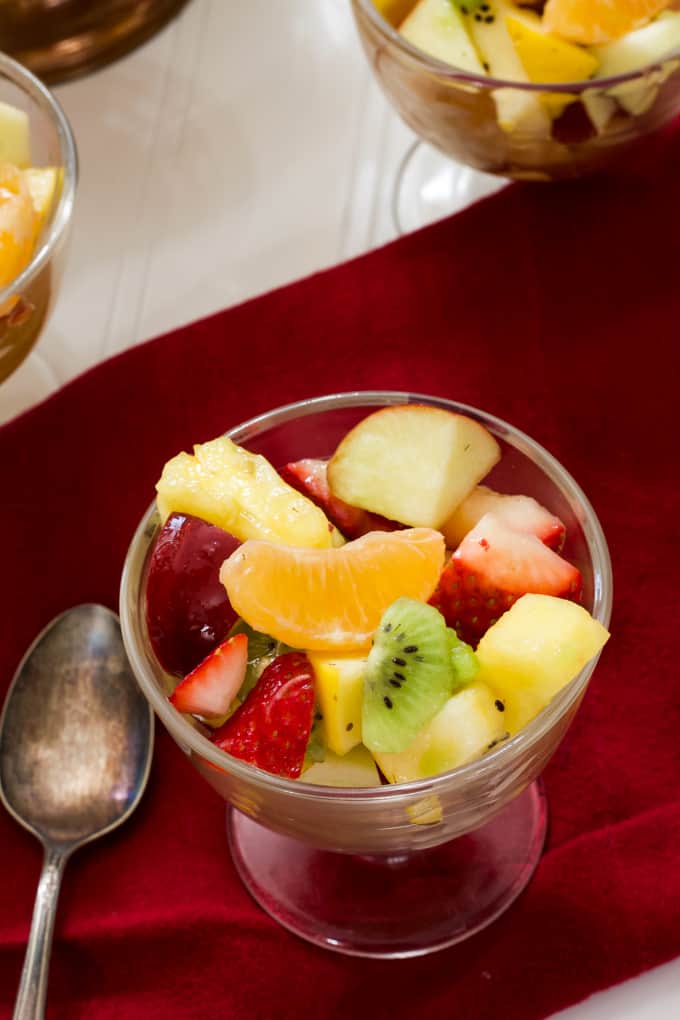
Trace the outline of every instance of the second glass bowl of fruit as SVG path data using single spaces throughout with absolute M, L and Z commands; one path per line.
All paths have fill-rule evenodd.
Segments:
M 540 856 L 546 825 L 545 799 L 535 780 L 558 745 L 584 693 L 594 662 L 607 637 L 612 582 L 606 545 L 593 510 L 571 477 L 532 440 L 489 415 L 448 401 L 406 394 L 366 393 L 321 398 L 271 412 L 167 462 L 158 484 L 158 505 L 150 508 L 130 547 L 122 585 L 121 616 L 128 651 L 141 685 L 168 730 L 215 789 L 229 802 L 232 853 L 245 883 L 261 904 L 286 926 L 316 943 L 360 955 L 406 956 L 450 945 L 493 920 L 525 886 Z
M 76 146 L 66 116 L 54 97 L 36 77 L 9 57 L 0 53 L 0 383 L 10 375 L 28 355 L 38 338 L 48 315 L 62 269 L 62 255 L 74 207 L 77 172 Z
M 351 0 L 362 43 L 380 85 L 399 114 L 421 139 L 463 164 L 507 177 L 544 180 L 574 177 L 599 169 L 628 154 L 632 146 L 672 121 L 680 111 L 680 15 L 669 0 L 554 0 L 518 3 L 513 0 Z

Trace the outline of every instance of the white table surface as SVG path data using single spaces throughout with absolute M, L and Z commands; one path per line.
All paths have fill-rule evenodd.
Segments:
M 73 125 L 79 151 L 81 175 L 67 266 L 58 302 L 34 354 L 0 389 L 0 423 L 12 418 L 88 367 L 143 340 L 384 243 L 396 236 L 390 202 L 395 173 L 413 137 L 387 106 L 372 79 L 357 40 L 347 0 L 192 0 L 181 16 L 144 47 L 105 70 L 55 89 Z M 665 1020 L 680 1016 L 680 964 L 678 960 L 558 1014 L 562 1020 Z M 460 203 L 464 205 L 476 186 L 462 173 Z

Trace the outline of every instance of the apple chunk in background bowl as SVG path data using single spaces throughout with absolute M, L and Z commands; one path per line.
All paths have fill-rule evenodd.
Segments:
M 122 579 L 120 611 L 127 651 L 141 687 L 172 737 L 228 806 L 230 850 L 241 877 L 257 901 L 280 923 L 312 942 L 348 954 L 400 958 L 430 952 L 466 938 L 501 914 L 527 884 L 541 856 L 548 810 L 538 776 L 563 737 L 587 687 L 595 659 L 527 727 L 477 761 L 429 779 L 372 788 L 334 788 L 273 776 L 229 755 L 208 739 L 191 719 L 178 713 L 167 700 L 176 682 L 164 672 L 154 652 L 146 625 L 145 602 L 148 566 L 161 520 L 152 504 L 131 542 Z M 328 458 L 348 432 L 375 410 L 412 403 L 464 414 L 488 428 L 503 452 L 488 481 L 497 490 L 532 495 L 565 523 L 568 536 L 565 552 L 582 573 L 584 606 L 606 627 L 611 609 L 611 570 L 606 544 L 594 511 L 574 480 L 543 448 L 511 426 L 480 411 L 449 401 L 409 393 L 367 392 L 324 397 L 277 409 L 229 431 L 231 440 L 281 466 L 307 458 Z
M 507 0 L 463 3 L 453 0 L 351 0 L 361 42 L 381 88 L 400 116 L 422 140 L 452 159 L 476 169 L 516 179 L 555 180 L 582 176 L 628 156 L 632 147 L 672 121 L 680 110 L 680 13 L 664 10 L 653 20 L 632 17 L 622 23 L 634 29 L 612 38 L 586 25 L 581 35 L 556 36 L 553 26 L 564 32 L 561 22 L 549 18 L 550 2 L 540 18 L 541 3 L 522 7 Z M 648 16 L 666 5 L 662 1 L 653 9 L 634 0 L 615 5 L 606 1 L 605 8 L 628 7 L 644 7 Z M 588 12 L 603 5 L 603 0 L 593 4 L 571 4 Z

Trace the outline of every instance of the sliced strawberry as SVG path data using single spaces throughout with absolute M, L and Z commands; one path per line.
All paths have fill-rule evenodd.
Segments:
M 219 644 L 175 689 L 169 700 L 180 712 L 196 714 L 209 718 L 222 716 L 227 713 L 245 678 L 248 653 L 248 639 L 246 633 L 240 633 Z
M 267 668 L 241 707 L 213 734 L 212 739 L 215 744 L 232 755 L 269 772 L 290 778 L 296 778 L 300 775 L 311 730 L 315 705 L 314 672 L 307 656 L 297 651 L 278 656 Z
M 579 570 L 545 545 L 534 535 L 521 533 L 510 528 L 493 513 L 487 513 L 463 540 L 442 573 L 438 586 L 430 601 L 444 616 L 449 626 L 455 629 L 462 640 L 475 645 L 488 628 L 524 593 L 546 594 L 579 601 L 583 581 Z
M 402 525 L 376 514 L 351 506 L 332 494 L 327 479 L 327 461 L 309 458 L 287 464 L 279 471 L 285 481 L 310 499 L 325 512 L 327 516 L 346 538 L 351 539 L 357 538 L 371 531 L 390 531 L 400 529 Z
M 486 513 L 493 512 L 495 516 L 513 530 L 534 535 L 546 545 L 558 552 L 562 549 L 567 529 L 560 518 L 550 512 L 533 498 L 525 495 L 501 494 L 483 485 L 477 485 L 441 528 L 449 548 L 455 549 L 467 534 L 481 519 Z

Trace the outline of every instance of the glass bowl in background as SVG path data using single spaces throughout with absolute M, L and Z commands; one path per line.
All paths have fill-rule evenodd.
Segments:
M 126 53 L 151 37 L 184 7 L 188 0 L 0 0 L 3 11 L 3 44 L 9 52 L 43 79 L 51 83 L 65 80 L 102 66 Z
M 617 77 L 546 86 L 480 77 L 445 64 L 410 44 L 377 10 L 372 0 L 351 0 L 354 16 L 363 48 L 379 85 L 398 114 L 422 141 L 464 167 L 507 178 L 550 181 L 581 177 L 626 158 L 634 147 L 680 114 L 680 54 L 676 53 L 660 62 Z M 423 225 L 417 221 L 427 217 L 428 189 L 433 203 L 441 205 L 446 172 L 443 160 L 422 146 L 412 148 L 400 169 L 395 200 L 398 227 Z M 492 182 L 470 182 L 470 173 L 461 176 L 473 197 L 492 189 Z M 517 126 L 501 128 L 500 112 Z M 448 186 L 453 193 L 456 185 L 453 180 Z
M 166 728 L 196 768 L 230 806 L 228 825 L 231 851 L 240 876 L 256 900 L 281 924 L 312 942 L 348 954 L 382 957 L 405 957 L 429 952 L 458 942 L 490 923 L 511 904 L 528 882 L 540 858 L 547 822 L 546 798 L 537 779 L 563 737 L 583 697 L 596 659 L 526 728 L 476 762 L 427 780 L 369 789 L 338 789 L 275 777 L 228 755 L 203 736 L 197 723 L 176 711 L 166 699 L 178 681 L 163 672 L 151 647 L 145 619 L 146 570 L 160 523 L 154 502 L 145 515 L 130 545 L 122 578 L 120 612 L 126 649 L 141 688 Z M 481 411 L 451 401 L 406 393 L 366 392 L 321 397 L 274 410 L 227 432 L 232 440 L 266 457 L 276 466 L 305 457 L 328 457 L 351 426 L 379 407 L 407 403 L 427 404 L 472 416 L 494 433 L 504 453 L 488 479 L 497 490 L 531 494 L 565 521 L 568 538 L 564 554 L 583 571 L 585 606 L 607 627 L 611 606 L 611 567 L 606 543 L 594 511 L 573 479 L 545 449 L 511 426 Z
M 29 264 L 12 282 L 0 290 L 0 401 L 2 401 L 2 384 L 26 358 L 40 335 L 58 287 L 62 268 L 65 243 L 73 214 L 77 177 L 77 157 L 75 141 L 67 119 L 61 107 L 49 90 L 30 72 L 8 56 L 0 53 L 0 100 L 26 112 L 30 121 L 32 165 L 51 166 L 59 169 L 57 190 Z

